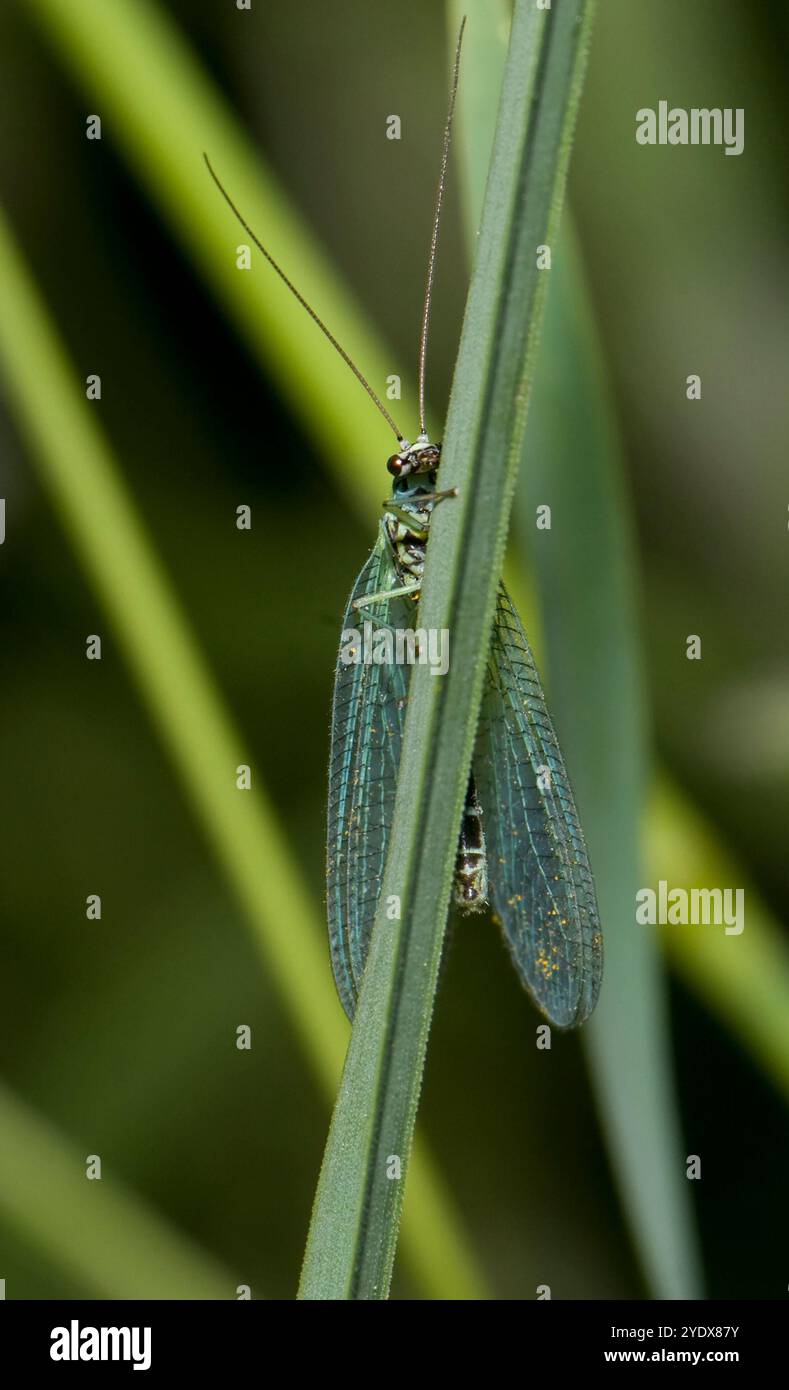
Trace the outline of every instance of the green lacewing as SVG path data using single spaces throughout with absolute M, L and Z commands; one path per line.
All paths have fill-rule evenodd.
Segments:
M 602 976 L 602 942 L 594 883 L 569 779 L 525 631 L 503 584 L 499 587 L 476 743 L 459 834 L 453 897 L 460 912 L 479 913 L 489 907 L 502 930 L 519 978 L 546 1018 L 562 1029 L 583 1024 L 595 1007 Z M 330 952 L 337 991 L 346 1013 L 353 1020 L 381 888 L 392 821 L 411 670 L 408 660 L 348 660 L 342 643 L 335 672 L 328 793 L 327 896 Z M 381 632 L 410 633 L 419 596 L 432 513 L 451 493 L 437 489 L 442 445 L 430 441 L 425 428 L 425 362 L 436 253 L 458 79 L 463 28 L 461 24 L 455 58 L 432 231 L 419 351 L 419 434 L 412 445 L 404 437 L 377 393 L 243 218 L 205 157 L 210 174 L 236 217 L 267 260 L 355 374 L 395 434 L 398 447 L 386 464 L 393 481 L 374 547 L 354 585 L 343 618 L 343 641 L 364 616 Z

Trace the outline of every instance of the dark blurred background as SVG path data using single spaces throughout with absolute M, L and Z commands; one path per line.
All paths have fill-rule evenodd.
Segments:
M 329 1114 L 113 642 L 113 633 L 66 540 L 9 416 L 2 416 L 2 494 L 18 519 L 0 552 L 2 570 L 0 736 L 4 807 L 0 878 L 4 956 L 0 1033 L 3 1079 L 28 1102 L 267 1298 L 294 1294 Z M 658 754 L 746 866 L 776 917 L 785 920 L 788 894 L 789 662 L 786 637 L 787 551 L 787 12 L 784 4 L 741 0 L 602 0 L 569 187 L 623 436 L 637 521 L 643 624 Z M 84 140 L 85 103 L 21 4 L 3 5 L 0 21 L 5 119 L 0 127 L 0 185 L 7 212 L 79 374 L 102 373 L 101 422 L 276 806 L 312 896 L 323 899 L 325 774 L 332 675 L 342 604 L 374 535 L 353 517 L 308 440 L 192 270 L 108 137 L 95 146 Z M 414 362 L 446 86 L 446 18 L 442 4 L 278 1 L 238 15 L 232 6 L 187 0 L 165 6 L 400 360 Z M 557 1039 L 550 1076 L 533 1051 L 534 1019 L 489 922 L 456 924 L 438 999 L 420 1115 L 498 1298 L 527 1298 L 546 1280 L 565 1298 L 645 1297 L 598 1127 L 578 1037 Z M 703 1181 L 693 1186 L 710 1297 L 761 1298 L 785 1292 L 787 1115 L 777 1090 L 703 1005 L 674 983 L 671 998 L 680 1104 L 689 1151 L 707 1154 Z M 664 98 L 681 105 L 745 107 L 746 152 L 735 160 L 718 149 L 641 149 L 633 139 L 633 111 Z M 437 415 L 448 393 L 467 282 L 457 192 L 450 193 L 431 338 L 431 394 Z M 1 1273 L 18 1298 L 80 1297 L 86 1289 L 24 1240 L 0 1212 Z M 705 634 L 701 674 L 674 656 L 687 631 Z M 410 135 L 381 155 L 380 120 L 396 110 Z M 225 523 L 239 502 L 252 503 L 257 523 L 248 535 Z M 232 1039 L 239 1020 L 253 1025 L 255 1045 L 241 1065 Z M 86 893 L 102 893 L 103 922 L 86 931 Z M 84 659 L 84 638 L 105 634 L 101 669 Z M 688 407 L 683 382 L 695 370 L 703 376 L 702 402 Z M 403 1268 L 395 1293 L 415 1294 Z

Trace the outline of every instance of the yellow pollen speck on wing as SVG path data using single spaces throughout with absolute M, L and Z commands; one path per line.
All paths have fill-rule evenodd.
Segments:
M 543 951 L 537 958 L 535 963 L 543 974 L 544 978 L 549 978 L 551 971 L 551 963 L 547 958 Z

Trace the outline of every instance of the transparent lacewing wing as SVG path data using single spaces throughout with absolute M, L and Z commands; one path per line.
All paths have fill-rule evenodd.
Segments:
M 593 880 L 570 784 L 525 633 L 505 588 L 500 585 L 474 757 L 458 847 L 453 901 L 462 912 L 478 912 L 489 904 L 504 933 L 517 973 L 543 1014 L 561 1028 L 581 1024 L 594 1008 L 602 976 L 602 943 Z M 337 661 L 330 754 L 327 863 L 328 913 L 332 963 L 340 1000 L 353 1019 L 382 881 L 392 819 L 411 668 L 408 664 L 342 659 Z M 385 512 L 377 542 L 354 587 L 344 616 L 343 633 L 359 630 L 362 615 L 374 613 L 375 624 L 398 631 L 412 629 L 431 515 L 442 495 L 435 492 L 435 470 L 419 472 L 422 458 L 432 463 L 440 449 L 422 438 L 389 461 L 392 472 L 400 461 L 408 472 L 395 480 L 393 495 L 396 512 Z
M 477 740 L 459 834 L 454 898 L 461 912 L 479 912 L 490 905 L 505 935 L 519 977 L 543 1013 L 560 1028 L 581 1024 L 594 1009 L 602 974 L 602 942 L 592 876 L 567 774 L 526 636 L 511 601 L 501 585 L 498 596 Z M 328 920 L 332 965 L 341 1003 L 351 1019 L 354 1015 L 384 873 L 408 697 L 410 666 L 404 662 L 344 661 L 343 646 L 337 663 L 332 716 L 327 845 Z M 344 615 L 343 634 L 370 618 L 379 631 L 412 632 L 433 509 L 450 494 L 436 490 L 441 447 L 430 443 L 425 431 L 425 361 L 436 252 L 465 20 L 458 39 L 434 218 L 419 350 L 419 435 L 413 447 L 404 439 L 378 394 L 241 215 L 206 158 L 207 167 L 228 205 L 260 251 L 359 380 L 397 437 L 399 449 L 387 464 L 394 479 L 392 500 L 386 504 L 376 544 L 357 580 Z

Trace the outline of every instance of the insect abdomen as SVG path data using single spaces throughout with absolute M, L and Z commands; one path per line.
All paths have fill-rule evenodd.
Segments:
M 487 857 L 481 807 L 478 800 L 473 776 L 470 776 L 467 790 L 458 846 L 454 885 L 454 903 L 464 913 L 482 912 L 488 905 L 488 893 Z

